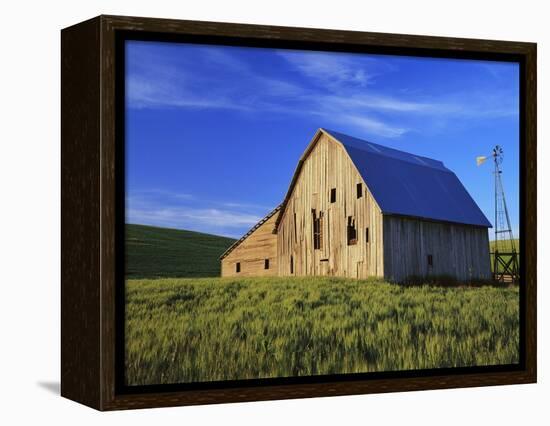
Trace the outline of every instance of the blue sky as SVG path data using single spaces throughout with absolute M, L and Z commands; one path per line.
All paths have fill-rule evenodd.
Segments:
M 519 66 L 513 63 L 268 49 L 134 41 L 126 44 L 126 222 L 193 230 L 238 238 L 268 212 L 282 201 L 299 157 L 320 126 L 394 148 L 443 161 L 459 178 L 490 221 L 494 221 L 492 163 L 476 167 L 475 156 L 488 155 L 496 143 L 504 148 L 503 180 L 515 237 L 519 221 Z

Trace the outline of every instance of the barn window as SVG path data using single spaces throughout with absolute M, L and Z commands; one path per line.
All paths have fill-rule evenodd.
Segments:
M 351 216 L 348 216 L 347 225 L 347 244 L 350 245 L 356 245 L 357 243 L 357 232 L 355 223 L 355 219 Z
M 269 259 L 265 259 L 264 262 L 264 269 L 268 270 L 269 268 Z
M 370 242 L 369 241 L 369 229 L 368 227 L 366 228 L 365 237 L 366 243 Z
M 236 273 L 240 273 L 241 271 L 241 266 L 240 262 L 237 262 L 236 265 Z
M 433 265 L 433 257 L 430 253 L 428 256 L 427 254 L 427 258 L 428 266 L 432 267 Z
M 356 187 L 357 197 L 357 199 L 362 198 L 363 194 L 363 190 L 362 185 L 361 183 L 358 183 Z
M 290 273 L 293 274 L 294 274 L 294 262 L 293 257 L 291 254 L 290 261 Z
M 330 191 L 330 203 L 335 203 L 336 201 L 336 188 L 332 188 Z
M 316 214 L 316 210 L 312 208 L 313 231 L 313 244 L 315 250 L 321 249 L 322 243 L 322 232 L 323 212 L 319 212 L 318 217 Z

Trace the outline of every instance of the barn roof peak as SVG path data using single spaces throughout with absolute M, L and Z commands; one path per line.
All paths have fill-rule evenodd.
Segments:
M 492 226 L 456 175 L 440 161 L 377 144 L 334 131 L 320 128 L 319 132 L 325 133 L 342 145 L 371 192 L 383 214 L 394 214 L 432 220 L 487 227 Z
M 354 148 L 366 151 L 372 154 L 385 156 L 397 160 L 404 161 L 421 166 L 430 167 L 444 171 L 449 171 L 441 161 L 388 147 L 331 130 L 325 128 L 321 128 L 320 131 L 331 136 L 347 148 Z
M 439 221 L 486 227 L 492 226 L 455 174 L 444 165 L 441 161 L 391 148 L 347 135 L 336 131 L 320 128 L 315 135 L 300 158 L 287 193 L 280 209 L 275 228 L 277 228 L 304 162 L 314 148 L 321 135 L 325 134 L 343 147 L 375 199 L 383 214 L 407 216 L 416 218 Z

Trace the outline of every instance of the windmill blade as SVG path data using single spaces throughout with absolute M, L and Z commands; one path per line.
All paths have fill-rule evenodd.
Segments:
M 485 156 L 479 156 L 477 157 L 476 158 L 476 162 L 477 166 L 479 166 L 483 164 L 487 159 L 487 157 Z

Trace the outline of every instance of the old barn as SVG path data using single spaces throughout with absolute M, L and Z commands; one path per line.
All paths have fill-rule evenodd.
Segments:
M 442 162 L 393 149 L 324 129 L 319 129 L 299 160 L 283 202 L 256 225 L 221 256 L 222 276 L 282 276 L 327 275 L 358 278 L 374 276 L 401 282 L 411 276 L 451 276 L 461 280 L 490 278 L 488 229 L 491 225 L 454 173 L 445 167 Z

